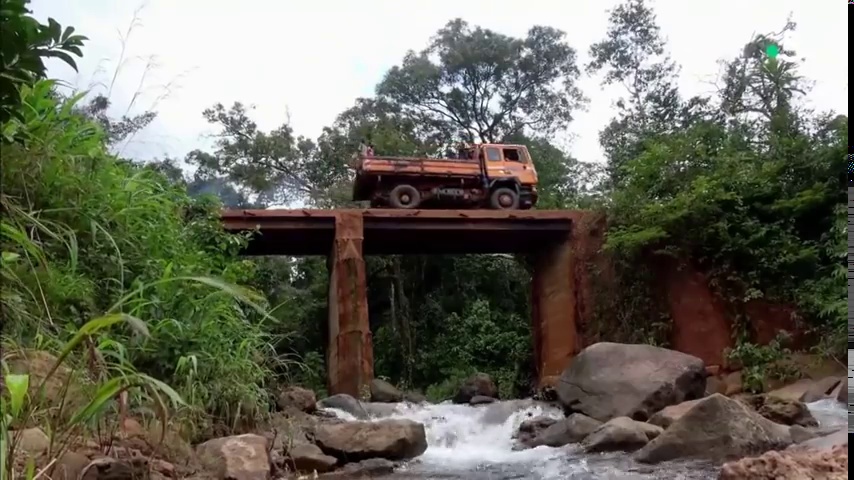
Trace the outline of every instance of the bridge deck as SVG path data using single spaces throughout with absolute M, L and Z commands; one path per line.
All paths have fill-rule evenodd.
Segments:
M 350 210 L 271 209 L 267 210 L 226 210 L 221 214 L 226 230 L 234 232 L 258 229 L 260 235 L 254 238 L 245 253 L 251 255 L 327 255 L 331 250 L 335 233 L 336 216 L 346 213 L 360 213 L 364 223 L 363 253 L 367 255 L 388 254 L 443 254 L 536 252 L 544 247 L 564 240 L 570 231 L 576 212 L 531 210 L 517 211 L 479 210 L 410 210 L 376 209 Z

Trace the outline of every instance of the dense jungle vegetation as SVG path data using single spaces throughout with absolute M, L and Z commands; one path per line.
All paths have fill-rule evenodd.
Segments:
M 269 132 L 258 129 L 248 106 L 215 104 L 201 114 L 220 131 L 215 149 L 191 152 L 184 160 L 198 168 L 189 176 L 174 158 L 145 163 L 115 155 L 116 147 L 154 120 L 157 111 L 119 119 L 109 116 L 109 97 L 81 92 L 68 96 L 49 78 L 43 62 L 50 57 L 71 64 L 85 52 L 85 38 L 51 20 L 45 25 L 28 16 L 25 0 L 3 0 L 0 7 L 0 125 L 2 156 L 2 313 L 4 354 L 22 347 L 69 353 L 65 359 L 103 386 L 126 374 L 104 394 L 139 385 L 151 388 L 129 390 L 132 408 L 175 400 L 175 414 L 201 424 L 234 426 L 240 418 L 264 413 L 278 384 L 298 383 L 323 392 L 327 275 L 323 258 L 242 258 L 236 254 L 247 239 L 223 233 L 216 218 L 222 205 L 263 207 L 298 200 L 319 209 L 349 205 L 351 173 L 346 164 L 362 139 L 369 139 L 381 153 L 434 155 L 459 140 L 528 143 L 540 174 L 541 208 L 602 210 L 610 219 L 606 247 L 616 257 L 621 286 L 600 311 L 602 335 L 614 340 L 666 342 L 664 338 L 620 338 L 617 331 L 645 335 L 659 299 L 649 298 L 649 277 L 628 266 L 659 254 L 698 265 L 734 303 L 760 297 L 796 305 L 806 324 L 817 333 L 821 354 L 842 356 L 845 327 L 843 165 L 848 137 L 848 116 L 806 108 L 810 82 L 798 74 L 798 57 L 785 40 L 794 23 L 781 32 L 752 38 L 723 65 L 716 95 L 689 98 L 677 89 L 679 66 L 671 59 L 653 13 L 643 0 L 629 0 L 611 13 L 609 28 L 594 46 L 567 45 L 562 32 L 547 26 L 533 26 L 524 38 L 514 38 L 455 19 L 439 30 L 422 51 L 410 52 L 383 76 L 373 97 L 357 99 L 316 138 L 301 137 L 286 124 Z M 532 368 L 527 269 L 523 261 L 507 256 L 368 258 L 369 307 L 377 374 L 436 399 L 448 396 L 461 378 L 476 369 L 492 374 L 506 397 L 530 393 Z M 578 86 L 580 76 L 596 74 L 606 83 L 626 86 L 612 120 L 600 133 L 606 165 L 575 159 L 550 141 L 588 100 Z M 781 47 L 780 57 L 771 60 L 764 52 L 771 41 Z M 583 66 L 577 58 L 579 48 L 589 49 L 591 61 Z

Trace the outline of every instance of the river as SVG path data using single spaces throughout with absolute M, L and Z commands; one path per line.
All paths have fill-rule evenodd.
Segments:
M 405 418 L 424 423 L 429 447 L 423 455 L 405 465 L 399 472 L 386 478 L 390 480 L 551 480 L 656 479 L 679 480 L 710 479 L 717 478 L 718 466 L 699 462 L 677 462 L 648 466 L 634 463 L 628 454 L 620 453 L 585 455 L 572 445 L 560 448 L 540 447 L 514 452 L 512 436 L 525 419 L 543 415 L 559 418 L 563 415 L 559 409 L 533 404 L 528 400 L 498 402 L 493 404 L 475 407 L 449 404 L 425 405 L 398 405 L 392 412 L 377 418 Z M 847 425 L 847 409 L 832 400 L 824 400 L 807 405 L 823 428 Z M 355 418 L 344 412 L 333 410 L 338 416 L 350 420 Z

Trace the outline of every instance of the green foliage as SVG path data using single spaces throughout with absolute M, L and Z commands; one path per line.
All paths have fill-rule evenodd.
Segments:
M 3 278 L 12 288 L 3 291 L 4 335 L 26 346 L 45 338 L 62 343 L 89 319 L 110 311 L 147 320 L 150 337 L 116 326 L 93 340 L 101 357 L 136 366 L 140 372 L 168 381 L 188 400 L 188 413 L 209 413 L 228 423 L 239 411 L 266 405 L 265 383 L 271 379 L 271 366 L 288 369 L 271 347 L 271 338 L 263 328 L 265 300 L 256 293 L 230 285 L 246 282 L 254 277 L 254 263 L 234 257 L 245 239 L 223 233 L 218 221 L 219 203 L 205 199 L 193 200 L 180 186 L 172 186 L 157 172 L 118 160 L 106 153 L 105 136 L 99 125 L 75 112 L 77 97 L 60 101 L 47 80 L 22 89 L 23 114 L 3 125 L 3 136 L 19 140 L 3 146 L 2 205 L 5 213 L 2 223 Z
M 86 37 L 74 34 L 74 27 L 64 28 L 51 17 L 46 26 L 28 15 L 31 11 L 27 9 L 28 0 L 0 0 L 0 24 L 4 26 L 0 31 L 0 124 L 5 123 L 9 118 L 20 114 L 20 88 L 45 75 L 44 59 L 53 57 L 61 60 L 76 70 L 76 63 L 73 56 L 82 56 L 81 48 Z
M 792 351 L 784 346 L 791 339 L 788 335 L 782 332 L 767 345 L 759 345 L 746 341 L 741 341 L 732 349 L 726 352 L 728 360 L 742 366 L 741 374 L 744 390 L 753 393 L 760 393 L 766 390 L 769 380 L 787 381 L 797 377 L 798 371 L 785 361 Z

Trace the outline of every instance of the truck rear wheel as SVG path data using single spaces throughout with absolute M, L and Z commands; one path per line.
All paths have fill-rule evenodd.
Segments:
M 416 209 L 421 202 L 421 196 L 419 191 L 413 186 L 404 184 L 396 186 L 389 194 L 389 202 L 392 207 L 400 209 Z
M 502 187 L 494 190 L 490 197 L 490 204 L 493 209 L 510 210 L 518 209 L 520 201 L 518 193 L 514 190 L 506 187 Z

